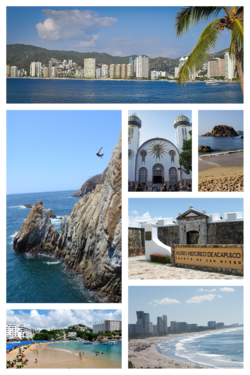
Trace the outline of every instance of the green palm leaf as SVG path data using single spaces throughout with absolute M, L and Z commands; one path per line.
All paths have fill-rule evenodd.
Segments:
M 177 13 L 175 27 L 177 36 L 181 36 L 182 34 L 187 32 L 190 28 L 198 23 L 198 22 L 209 19 L 209 17 L 213 16 L 217 16 L 220 11 L 223 7 L 188 7 L 181 10 L 181 11 Z
M 213 21 L 205 28 L 200 37 L 196 45 L 183 65 L 179 73 L 178 84 L 181 84 L 183 81 L 185 84 L 188 79 L 189 81 L 189 73 L 201 67 L 202 63 L 204 63 L 206 59 L 208 51 L 216 45 L 220 33 L 221 19 L 218 19 Z

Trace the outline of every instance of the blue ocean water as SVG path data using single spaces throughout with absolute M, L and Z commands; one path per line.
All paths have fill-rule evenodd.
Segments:
M 120 81 L 114 80 L 104 81 L 98 80 L 52 79 L 45 79 L 7 78 L 7 103 L 216 103 L 244 103 L 239 84 L 231 83 L 220 83 L 216 86 L 208 86 L 203 82 L 187 83 L 187 86 L 177 86 L 176 82 L 136 81 Z
M 218 330 L 211 332 L 196 334 L 188 336 L 183 336 L 179 338 L 170 339 L 159 343 L 156 348 L 160 353 L 168 357 L 195 364 L 202 367 L 215 368 L 243 368 L 243 327 L 239 328 Z
M 56 216 L 60 216 L 70 215 L 74 205 L 79 199 L 70 197 L 75 191 L 64 191 L 62 192 L 54 192 L 7 195 L 7 236 L 6 240 L 7 250 L 7 303 L 78 303 L 97 302 L 88 290 L 84 288 L 81 275 L 72 274 L 65 270 L 63 263 L 60 259 L 56 259 L 41 255 L 34 256 L 24 253 L 19 253 L 13 250 L 13 241 L 14 237 L 29 214 L 30 209 L 24 207 L 24 204 L 30 204 L 34 205 L 40 199 L 46 209 L 50 208 Z M 52 219 L 52 223 L 60 232 L 60 219 Z
M 81 342 L 71 341 L 73 342 L 65 342 L 50 344 L 47 345 L 47 347 L 52 347 L 56 349 L 64 350 L 69 351 L 73 353 L 78 355 L 79 351 L 84 353 L 84 357 L 95 358 L 96 361 L 105 359 L 104 360 L 109 363 L 110 367 L 117 368 L 121 368 L 121 361 L 122 341 L 118 342 L 118 344 L 114 345 L 104 345 L 101 343 L 97 343 L 90 345 L 85 345 Z M 103 354 L 96 355 L 92 350 L 102 352 Z
M 228 137 L 205 137 L 199 136 L 198 139 L 198 146 L 204 145 L 209 146 L 210 146 L 213 151 L 209 153 L 209 152 L 203 153 L 205 152 L 199 152 L 199 155 L 204 155 L 222 152 L 230 151 L 243 150 L 244 146 L 244 139 L 239 139 L 236 137 L 232 138 Z

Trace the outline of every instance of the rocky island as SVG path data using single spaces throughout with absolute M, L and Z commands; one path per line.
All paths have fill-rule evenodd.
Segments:
M 60 235 L 51 223 L 50 210 L 45 209 L 41 201 L 37 202 L 32 208 L 27 218 L 14 239 L 14 250 L 22 252 L 28 252 L 33 254 L 44 253 L 62 259 L 67 269 L 81 274 L 84 285 L 102 302 L 121 302 L 121 209 L 122 205 L 121 198 L 121 135 L 114 149 L 102 182 L 96 185 L 95 189 L 76 203 L 70 215 L 62 218 Z
M 238 135 L 238 133 L 233 129 L 235 128 L 225 125 L 217 125 L 213 128 L 212 132 L 208 132 L 202 135 L 202 136 L 219 137 L 237 137 Z

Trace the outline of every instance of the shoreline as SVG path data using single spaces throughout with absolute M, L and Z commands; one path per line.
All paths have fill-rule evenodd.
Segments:
M 166 356 L 165 354 L 162 354 L 157 350 L 156 345 L 160 343 L 168 340 L 182 338 L 186 336 L 200 335 L 217 332 L 222 332 L 230 327 L 222 329 L 207 330 L 199 332 L 187 332 L 179 334 L 169 334 L 166 336 L 146 338 L 144 339 L 129 339 L 128 346 L 128 360 L 132 362 L 135 367 L 133 368 L 167 368 L 165 369 L 177 368 L 181 369 L 188 368 L 195 368 L 197 369 L 210 368 L 203 365 L 195 364 L 192 362 L 185 361 Z
M 210 153 L 202 154 L 198 154 L 198 157 L 202 159 L 207 157 L 220 156 L 232 154 L 244 152 L 244 149 L 240 150 L 235 150 L 223 151 L 216 153 Z
M 128 360 L 132 362 L 135 367 L 133 368 L 163 368 L 167 369 L 176 368 L 182 369 L 189 368 L 206 368 L 203 366 L 198 366 L 192 363 L 182 361 L 178 359 L 167 357 L 166 355 L 162 354 L 156 349 L 156 345 L 163 341 L 166 341 L 175 338 L 181 338 L 185 336 L 192 335 L 190 331 L 189 333 L 177 334 L 170 334 L 166 336 L 156 337 L 141 339 L 129 339 L 128 346 Z M 196 332 L 192 334 L 198 334 Z
M 173 79 L 171 80 L 166 79 L 158 80 L 145 79 L 141 80 L 133 79 L 125 79 L 119 78 L 115 79 L 111 78 L 96 78 L 92 79 L 88 78 L 83 78 L 63 77 L 58 77 L 54 78 L 46 77 L 5 77 L 8 79 L 24 79 L 53 80 L 70 80 L 89 81 L 116 81 L 135 82 L 162 82 L 177 83 L 178 81 Z M 233 81 L 216 81 L 219 83 L 227 83 L 231 84 L 232 83 L 236 83 Z M 198 83 L 202 82 L 205 83 L 205 81 L 201 81 L 197 80 L 198 81 L 189 81 L 186 83 Z
M 27 364 L 23 369 L 36 368 L 56 368 L 60 369 L 65 368 L 69 369 L 72 368 L 120 368 L 122 367 L 110 366 L 110 359 L 107 360 L 105 357 L 99 356 L 92 358 L 86 354 L 82 356 L 81 360 L 77 350 L 75 353 L 68 350 L 60 349 L 62 348 L 47 347 L 47 345 L 53 345 L 53 341 L 49 343 L 35 343 L 30 345 L 23 353 L 28 360 Z M 11 361 L 15 358 L 18 353 L 18 349 L 14 349 L 8 354 L 6 354 L 6 360 Z M 67 343 L 72 341 L 59 341 L 55 343 Z M 84 346 L 81 347 L 81 352 L 84 352 Z M 37 356 L 36 352 L 37 348 L 39 352 Z M 37 357 L 37 363 L 34 362 Z

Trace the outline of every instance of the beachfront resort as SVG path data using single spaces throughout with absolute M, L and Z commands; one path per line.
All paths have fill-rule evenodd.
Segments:
M 43 329 L 39 330 L 32 328 L 28 328 L 23 324 L 16 322 L 6 324 L 6 367 L 9 368 L 103 368 L 121 368 L 121 353 L 122 331 L 121 320 L 108 319 L 101 323 L 95 323 L 92 328 L 82 324 L 76 324 L 63 329 Z

